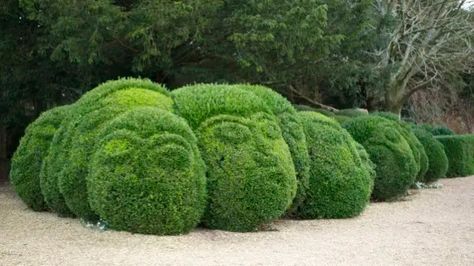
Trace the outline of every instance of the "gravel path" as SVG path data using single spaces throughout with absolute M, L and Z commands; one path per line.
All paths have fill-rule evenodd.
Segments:
M 94 264 L 117 265 L 147 265 L 151 264 L 206 265 L 253 264 L 264 265 L 272 264 L 289 265 L 332 265 L 336 264 L 359 265 L 474 265 L 474 177 L 442 180 L 443 188 L 414 191 L 405 200 L 392 203 L 374 203 L 359 217 L 353 219 L 300 221 L 286 220 L 278 221 L 271 226 L 275 231 L 252 233 L 235 233 L 198 229 L 185 236 L 166 237 L 135 235 L 126 232 L 102 231 L 85 227 L 76 219 L 61 218 L 49 213 L 36 213 L 27 209 L 7 185 L 0 186 L 0 265 L 90 265 Z

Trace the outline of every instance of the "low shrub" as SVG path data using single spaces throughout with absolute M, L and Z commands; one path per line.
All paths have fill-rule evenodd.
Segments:
M 298 184 L 297 192 L 291 208 L 287 211 L 291 217 L 292 214 L 305 198 L 305 192 L 308 188 L 309 176 L 309 158 L 307 145 L 303 127 L 299 119 L 297 112 L 288 100 L 276 92 L 269 88 L 261 86 L 249 85 L 234 85 L 238 89 L 244 89 L 253 92 L 258 97 L 264 101 L 276 117 L 282 132 L 283 137 L 287 144 L 291 153 L 296 173 Z
M 299 115 L 303 125 L 307 138 L 309 150 L 311 167 L 310 170 L 310 183 L 305 200 L 298 210 L 299 216 L 303 218 L 344 218 L 356 216 L 361 213 L 369 201 L 373 186 L 374 181 L 368 166 L 368 162 L 363 162 L 360 157 L 355 142 L 346 130 L 341 127 L 336 121 L 316 112 L 301 112 Z
M 455 132 L 451 130 L 451 129 L 444 125 L 436 125 L 426 124 L 422 124 L 421 127 L 426 130 L 428 131 L 435 136 L 450 135 L 455 135 Z
M 69 105 L 51 109 L 43 113 L 32 123 L 27 127 L 18 147 L 12 158 L 10 176 L 11 182 L 16 192 L 27 206 L 36 211 L 41 211 L 47 208 L 44 198 L 41 191 L 39 174 L 41 169 L 44 158 L 48 155 L 49 148 L 55 133 L 60 126 L 69 109 Z
M 456 135 L 436 136 L 436 139 L 442 143 L 449 162 L 448 167 L 447 177 L 456 177 L 469 176 L 474 174 L 474 135 Z
M 440 142 L 436 140 L 434 136 L 429 132 L 420 127 L 413 126 L 413 132 L 418 139 L 422 144 L 427 155 L 429 163 L 428 169 L 424 177 L 421 181 L 423 182 L 430 183 L 434 182 L 441 178 L 445 177 L 448 169 L 448 159 L 444 150 L 443 146 Z
M 111 228 L 138 233 L 165 235 L 186 233 L 198 224 L 206 206 L 206 191 L 205 168 L 197 147 L 197 141 L 192 131 L 184 120 L 169 112 L 151 107 L 133 108 L 105 124 L 97 137 L 99 142 L 94 153 L 90 169 L 91 173 L 87 177 L 87 185 L 90 205 Z
M 413 153 L 415 159 L 417 163 L 417 176 L 416 181 L 423 181 L 425 175 L 428 170 L 429 166 L 428 156 L 427 155 L 422 144 L 418 139 L 414 133 L 412 132 L 412 128 L 409 123 L 400 120 L 399 116 L 395 114 L 386 112 L 377 112 L 372 115 L 377 115 L 393 121 L 397 123 L 398 125 L 397 129 L 407 141 Z
M 296 193 L 297 186 L 296 175 L 289 148 L 282 136 L 281 130 L 273 113 L 264 101 L 248 90 L 240 89 L 236 86 L 208 84 L 184 87 L 172 92 L 177 113 L 186 119 L 196 133 L 201 153 L 207 167 L 207 174 L 208 206 L 203 218 L 203 223 L 206 227 L 234 231 L 251 231 L 256 229 L 261 225 L 280 217 L 290 206 Z
M 406 140 L 397 129 L 398 125 L 397 123 L 379 116 L 368 115 L 357 117 L 343 123 L 343 127 L 347 129 L 354 139 L 358 142 L 363 145 L 370 157 L 370 159 L 376 166 L 376 176 L 372 197 L 377 200 L 393 200 L 405 194 L 410 186 L 415 180 L 417 173 L 416 162 L 410 147 Z

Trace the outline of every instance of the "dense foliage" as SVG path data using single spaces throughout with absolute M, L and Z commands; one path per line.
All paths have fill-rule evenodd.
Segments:
M 436 136 L 436 139 L 442 143 L 445 151 L 448 158 L 449 164 L 448 172 L 447 173 L 447 177 L 454 177 L 469 176 L 474 174 L 474 135 L 450 135 L 446 136 Z
M 223 229 L 233 231 L 249 231 L 254 230 L 261 225 L 279 217 L 290 207 L 297 190 L 296 174 L 290 152 L 276 119 L 265 102 L 250 91 L 233 86 L 225 85 L 195 85 L 181 88 L 172 92 L 175 102 L 177 113 L 186 119 L 196 133 L 201 153 L 207 167 L 208 206 L 203 219 L 204 225 L 210 228 Z
M 417 175 L 417 164 L 410 147 L 408 143 L 398 130 L 395 129 L 399 126 L 396 122 L 377 116 L 360 116 L 347 121 L 343 123 L 343 127 L 347 129 L 354 139 L 358 142 L 363 145 L 369 155 L 371 160 L 376 166 L 376 176 L 372 197 L 377 200 L 392 200 L 404 195 L 409 187 L 413 184 Z
M 298 216 L 305 218 L 344 218 L 356 216 L 362 212 L 369 201 L 373 186 L 374 181 L 366 161 L 362 161 L 356 146 L 356 142 L 352 138 L 347 131 L 342 128 L 336 121 L 315 112 L 301 112 L 299 115 L 303 125 L 307 139 L 310 158 L 310 181 L 305 200 L 302 205 L 298 208 Z
M 28 126 L 22 139 L 12 159 L 12 163 L 10 175 L 10 179 L 14 189 L 27 206 L 37 211 L 43 210 L 47 207 L 42 194 L 40 184 L 40 176 L 39 176 L 44 158 L 47 156 L 51 142 L 57 130 L 68 113 L 69 106 L 63 106 L 54 108 L 41 114 L 40 117 Z
M 428 131 L 432 134 L 436 136 L 441 135 L 455 135 L 455 134 L 451 129 L 446 126 L 442 125 L 436 125 L 424 124 L 423 123 L 422 128 Z
M 134 108 L 108 122 L 102 129 L 97 137 L 100 141 L 95 150 L 90 168 L 92 172 L 87 177 L 87 185 L 90 205 L 111 228 L 139 233 L 154 234 L 179 234 L 188 232 L 198 224 L 206 206 L 206 185 L 204 164 L 197 148 L 197 141 L 192 131 L 184 120 L 166 111 L 150 107 Z
M 428 158 L 429 164 L 428 170 L 421 181 L 428 183 L 434 182 L 441 178 L 445 177 L 448 169 L 448 159 L 445 152 L 442 144 L 434 138 L 433 134 L 432 134 L 421 127 L 415 126 L 412 130 L 415 135 L 422 144 Z

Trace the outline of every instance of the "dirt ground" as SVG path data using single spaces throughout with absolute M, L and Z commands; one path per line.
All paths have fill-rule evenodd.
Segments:
M 0 186 L 0 265 L 90 265 L 94 264 L 117 265 L 230 265 L 241 264 L 264 265 L 274 264 L 287 265 L 355 265 L 474 265 L 474 177 L 441 180 L 442 188 L 412 191 L 410 196 L 402 201 L 391 203 L 372 203 L 359 218 L 340 220 L 320 220 L 304 221 L 282 220 L 276 222 L 271 226 L 276 230 L 254 233 L 235 233 L 198 229 L 187 235 L 163 237 L 131 234 L 126 232 L 102 231 L 85 227 L 78 219 L 59 218 L 55 214 L 30 212 L 7 185 Z

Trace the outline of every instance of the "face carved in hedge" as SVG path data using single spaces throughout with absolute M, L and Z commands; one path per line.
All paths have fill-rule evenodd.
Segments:
M 290 184 L 286 181 L 286 177 L 295 175 L 287 146 L 282 137 L 279 126 L 273 117 L 264 113 L 257 113 L 248 118 L 226 115 L 219 115 L 205 121 L 198 129 L 198 135 L 202 152 L 208 166 L 208 176 L 209 206 L 205 221 L 209 225 L 220 228 L 219 224 L 229 224 L 234 223 L 234 228 L 226 228 L 232 230 L 253 230 L 267 216 L 272 209 L 265 205 L 275 203 L 266 201 L 267 197 L 274 197 L 290 191 L 294 193 L 296 189 L 296 180 Z M 232 204 L 236 199 L 246 199 L 235 203 L 243 205 L 241 211 L 248 211 L 255 221 L 249 228 L 245 228 L 248 221 L 242 221 L 243 225 L 238 225 L 239 213 L 233 208 L 226 208 L 226 204 Z M 292 202 L 279 202 L 287 206 L 280 206 L 280 209 L 284 209 Z M 220 197 L 214 197 L 211 193 L 219 193 Z M 226 178 L 230 175 L 234 178 Z M 293 186 L 289 190 L 288 186 Z M 225 189 L 227 193 L 222 193 Z
M 165 234 L 176 234 L 188 231 L 198 223 L 205 206 L 205 183 L 204 168 L 197 149 L 196 140 L 191 130 L 185 123 L 170 113 L 150 108 L 140 108 L 144 111 L 142 115 L 140 109 L 126 113 L 106 126 L 101 137 L 102 141 L 96 148 L 91 168 L 91 173 L 88 183 L 89 198 L 91 206 L 112 228 L 142 233 Z

